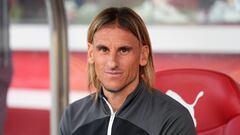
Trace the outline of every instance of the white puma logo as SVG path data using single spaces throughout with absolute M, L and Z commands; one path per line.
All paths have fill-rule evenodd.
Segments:
M 194 108 L 196 104 L 200 97 L 202 97 L 204 94 L 204 92 L 202 91 L 199 92 L 196 98 L 192 104 L 187 104 L 189 103 L 185 102 L 183 98 L 181 97 L 175 92 L 171 90 L 169 90 L 165 93 L 168 95 L 179 102 L 180 103 L 189 110 L 190 113 L 192 117 L 195 127 L 197 126 L 196 118 L 194 116 Z

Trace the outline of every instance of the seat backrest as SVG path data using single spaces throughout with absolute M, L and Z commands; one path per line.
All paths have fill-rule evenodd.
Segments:
M 233 79 L 226 75 L 222 73 L 217 72 L 208 70 L 194 69 L 176 69 L 172 70 L 160 71 L 156 73 L 155 88 L 159 89 L 164 92 L 176 99 L 178 101 L 183 103 L 183 105 L 189 109 L 192 116 L 196 121 L 196 125 L 197 132 L 201 132 L 206 131 L 223 126 L 225 124 L 231 119 L 239 115 L 240 115 L 240 99 L 239 88 Z

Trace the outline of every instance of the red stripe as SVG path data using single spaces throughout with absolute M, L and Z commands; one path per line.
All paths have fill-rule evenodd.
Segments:
M 197 68 L 210 69 L 222 72 L 227 74 L 233 78 L 238 82 L 240 82 L 240 55 L 206 54 L 155 54 L 154 56 L 155 70 L 161 70 L 179 68 Z M 50 74 L 49 69 L 49 56 L 48 52 L 40 52 L 34 51 L 30 52 L 18 51 L 14 51 L 13 56 L 14 74 L 12 83 L 11 87 L 18 88 L 27 88 L 48 89 L 49 87 Z M 71 53 L 70 58 L 70 88 L 77 90 L 87 90 L 87 58 L 85 52 L 74 52 L 76 53 Z

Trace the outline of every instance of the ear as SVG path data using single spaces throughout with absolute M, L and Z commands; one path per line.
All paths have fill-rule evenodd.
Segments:
M 89 43 L 88 44 L 88 62 L 89 64 L 93 64 L 94 63 L 93 52 L 93 44 Z
M 141 50 L 140 63 L 141 66 L 145 66 L 148 62 L 149 53 L 149 49 L 148 45 L 143 45 Z

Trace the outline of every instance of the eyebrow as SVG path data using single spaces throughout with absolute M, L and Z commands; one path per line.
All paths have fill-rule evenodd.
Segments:
M 100 49 L 104 47 L 105 48 L 109 48 L 105 45 L 101 44 L 97 44 L 96 47 L 98 49 Z
M 132 50 L 134 48 L 132 46 L 124 45 L 125 46 L 121 46 L 117 49 L 125 49 Z
M 121 45 L 123 46 L 119 46 L 117 49 L 117 50 L 126 49 L 129 51 L 130 51 L 134 48 L 132 46 L 128 45 Z M 109 49 L 109 47 L 103 44 L 98 44 L 94 46 L 97 48 L 95 49 L 99 50 L 105 48 L 105 49 Z

